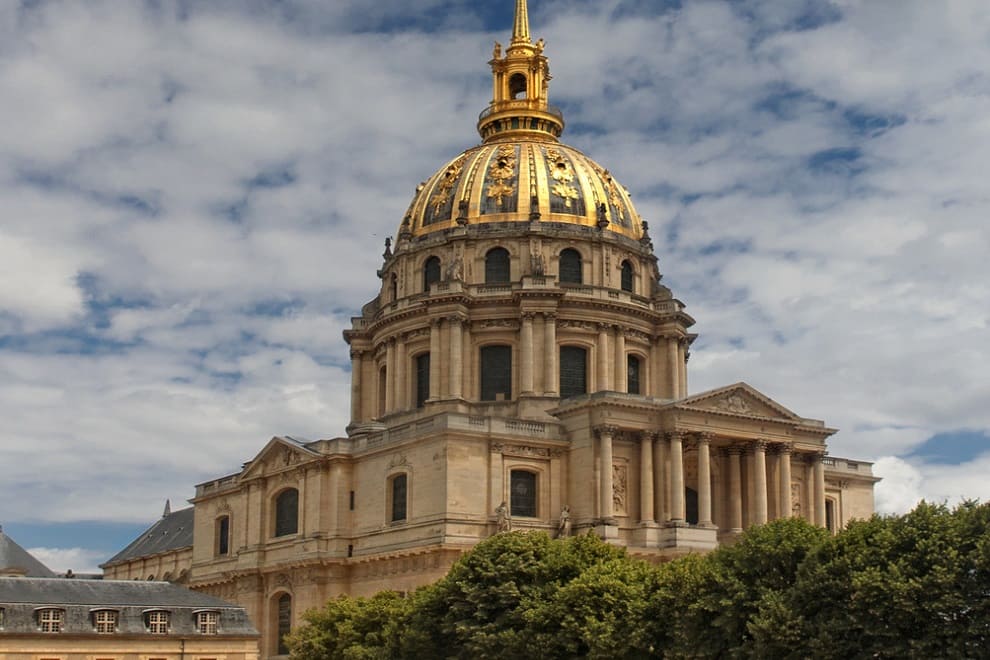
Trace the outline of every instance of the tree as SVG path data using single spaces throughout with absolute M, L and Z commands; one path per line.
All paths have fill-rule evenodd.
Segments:
M 386 591 L 369 598 L 352 598 L 345 596 L 329 601 L 323 609 L 308 610 L 303 616 L 305 624 L 292 632 L 286 640 L 294 660 L 325 660 L 333 658 L 352 660 L 375 660 L 395 657 L 399 632 L 405 627 L 410 612 L 410 602 L 395 592 Z

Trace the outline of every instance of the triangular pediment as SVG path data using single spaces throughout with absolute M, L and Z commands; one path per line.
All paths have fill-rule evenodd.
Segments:
M 717 412 L 730 415 L 792 421 L 794 422 L 803 421 L 801 417 L 744 382 L 736 384 L 694 395 L 676 402 L 676 407 L 694 410 Z
M 285 470 L 318 457 L 318 453 L 306 448 L 303 444 L 292 438 L 276 436 L 272 438 L 260 452 L 250 461 L 246 463 L 240 477 L 242 479 L 271 474 Z

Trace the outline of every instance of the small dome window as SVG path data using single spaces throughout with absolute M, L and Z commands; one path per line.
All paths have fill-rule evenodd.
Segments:
M 511 99 L 528 99 L 527 90 L 528 85 L 526 75 L 519 73 L 511 75 L 509 82 L 509 90 Z

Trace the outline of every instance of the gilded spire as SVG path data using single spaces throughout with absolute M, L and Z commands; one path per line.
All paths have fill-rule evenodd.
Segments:
M 516 4 L 514 24 L 512 39 L 512 44 L 520 43 L 531 44 L 527 0 L 516 0 Z
M 493 74 L 493 92 L 492 103 L 479 116 L 478 129 L 485 142 L 506 139 L 526 138 L 556 141 L 564 127 L 563 117 L 559 109 L 548 104 L 548 86 L 551 79 L 548 60 L 544 53 L 545 40 L 539 39 L 534 45 L 530 35 L 527 0 L 516 0 L 516 6 L 512 38 L 508 48 L 503 55 L 502 45 L 496 42 L 492 58 L 489 63 Z

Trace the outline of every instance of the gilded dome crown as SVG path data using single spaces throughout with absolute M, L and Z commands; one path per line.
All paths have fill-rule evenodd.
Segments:
M 579 151 L 558 142 L 565 123 L 561 111 L 548 104 L 549 63 L 544 54 L 544 41 L 531 42 L 526 0 L 517 0 L 513 34 L 505 54 L 497 42 L 490 63 L 493 75 L 493 101 L 479 116 L 478 129 L 484 142 L 451 160 L 419 187 L 400 228 L 400 235 L 419 236 L 458 226 L 494 223 L 541 221 L 595 227 L 638 240 L 643 237 L 642 222 L 632 204 L 627 190 L 615 181 L 609 172 Z

